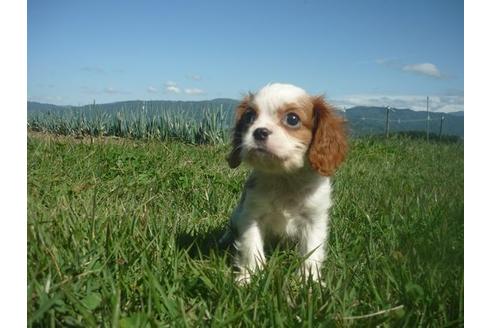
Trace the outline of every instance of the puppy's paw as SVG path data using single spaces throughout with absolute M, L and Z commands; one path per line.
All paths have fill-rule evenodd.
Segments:
M 242 286 L 247 285 L 251 282 L 251 277 L 252 279 L 251 273 L 247 272 L 249 271 L 244 270 L 236 274 L 236 275 L 234 278 L 234 279 L 237 284 Z
M 303 281 L 307 281 L 311 279 L 313 282 L 317 282 L 321 284 L 322 286 L 326 286 L 325 285 L 321 278 L 321 273 L 316 266 L 303 265 L 300 269 L 299 268 L 298 274 Z

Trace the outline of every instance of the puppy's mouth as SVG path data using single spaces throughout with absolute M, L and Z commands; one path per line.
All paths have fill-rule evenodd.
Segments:
M 267 148 L 261 147 L 255 147 L 251 149 L 252 152 L 264 154 L 271 155 L 273 156 L 273 153 L 266 149 Z
M 248 152 L 251 156 L 256 157 L 267 159 L 270 159 L 278 161 L 282 161 L 282 158 L 281 158 L 276 154 L 266 148 L 266 147 L 257 145 L 257 146 L 250 148 Z

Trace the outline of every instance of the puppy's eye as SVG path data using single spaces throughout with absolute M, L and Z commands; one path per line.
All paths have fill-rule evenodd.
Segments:
M 256 113 L 253 109 L 249 109 L 244 113 L 243 118 L 243 119 L 246 124 L 250 124 L 253 123 L 256 118 Z
M 289 113 L 285 116 L 284 120 L 285 124 L 286 124 L 291 127 L 299 127 L 301 122 L 299 117 L 297 114 L 293 113 Z

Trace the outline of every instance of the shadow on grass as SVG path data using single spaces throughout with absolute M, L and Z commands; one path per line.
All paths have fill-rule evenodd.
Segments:
M 221 241 L 221 240 L 228 228 L 226 227 L 212 229 L 205 233 L 178 233 L 176 237 L 176 246 L 178 249 L 186 251 L 191 258 L 198 259 L 211 256 L 213 254 L 221 256 L 227 256 L 227 262 L 231 264 L 233 263 L 232 259 L 236 252 L 234 245 L 234 236 L 230 235 L 225 241 Z M 265 255 L 268 257 L 272 256 L 275 252 L 286 253 L 290 251 L 296 254 L 297 244 L 296 240 L 285 239 L 281 239 L 270 236 L 265 242 L 264 249 Z
M 222 243 L 219 242 L 222 236 L 226 233 L 227 227 L 218 228 L 212 229 L 204 233 L 194 233 L 194 234 L 183 232 L 176 235 L 176 247 L 186 251 L 190 257 L 194 258 L 207 257 L 214 253 L 222 256 L 225 252 L 229 257 L 234 250 L 232 240 Z

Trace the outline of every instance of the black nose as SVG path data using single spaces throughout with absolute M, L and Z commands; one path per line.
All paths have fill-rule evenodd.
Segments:
M 265 128 L 258 128 L 254 130 L 253 135 L 255 139 L 255 140 L 262 141 L 266 140 L 268 136 L 268 135 L 272 133 L 269 129 Z

